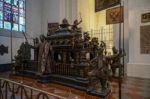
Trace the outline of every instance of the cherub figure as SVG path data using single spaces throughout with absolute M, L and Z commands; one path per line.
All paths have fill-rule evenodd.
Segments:
M 73 24 L 72 27 L 73 32 L 74 31 L 81 32 L 81 28 L 78 27 L 78 25 L 82 23 L 82 18 L 78 23 L 78 20 L 76 19 Z

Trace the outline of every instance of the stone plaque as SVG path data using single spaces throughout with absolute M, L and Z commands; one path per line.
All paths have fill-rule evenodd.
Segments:
M 141 26 L 140 29 L 140 42 L 141 54 L 150 54 L 150 25 L 145 25 L 147 26 Z

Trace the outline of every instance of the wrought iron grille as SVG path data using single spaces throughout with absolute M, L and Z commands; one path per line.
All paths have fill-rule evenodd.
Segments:
M 99 28 L 101 29 L 98 30 L 91 30 L 90 35 L 90 37 L 97 37 L 99 41 L 99 44 L 102 40 L 103 41 L 106 43 L 107 54 L 112 54 L 113 39 L 113 30 L 112 25 L 108 25 L 108 26 L 103 27 L 105 26 Z
M 9 80 L 8 79 L 0 78 L 0 99 L 66 99 L 68 98 L 64 97 L 51 93 L 35 88 L 25 85 L 24 84 Z

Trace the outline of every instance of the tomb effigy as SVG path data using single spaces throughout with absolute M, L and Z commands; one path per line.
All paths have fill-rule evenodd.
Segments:
M 66 86 L 72 87 L 79 90 L 85 91 L 89 94 L 90 94 L 102 97 L 106 97 L 110 92 L 110 85 L 108 79 L 110 75 L 110 70 L 109 68 L 112 64 L 112 69 L 114 73 L 115 69 L 116 68 L 120 65 L 117 61 L 117 66 L 116 66 L 114 62 L 112 62 L 114 58 L 113 56 L 106 56 L 106 44 L 102 41 L 98 44 L 98 38 L 90 38 L 89 34 L 86 32 L 82 33 L 80 28 L 77 26 L 82 20 L 79 23 L 77 20 L 73 23 L 75 24 L 71 26 L 65 18 L 60 25 L 60 28 L 56 31 L 45 37 L 45 36 L 41 35 L 40 38 L 41 42 L 39 42 L 37 38 L 33 47 L 32 45 L 25 43 L 26 44 L 23 43 L 18 51 L 18 55 L 14 57 L 16 61 L 15 66 L 15 70 L 16 74 L 22 74 L 26 75 L 31 76 L 34 78 L 38 79 L 38 81 L 43 83 L 46 82 L 50 82 L 60 84 Z M 34 48 L 35 50 L 35 58 L 34 62 L 30 61 L 30 56 L 29 52 L 30 48 Z M 117 60 L 119 60 L 119 54 L 116 55 L 118 56 Z M 32 62 L 32 65 L 29 63 Z

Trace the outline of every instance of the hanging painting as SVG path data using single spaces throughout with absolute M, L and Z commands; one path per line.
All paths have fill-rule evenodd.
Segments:
M 114 24 L 123 22 L 123 7 L 117 7 L 110 9 L 106 10 L 106 24 Z
M 141 54 L 150 54 L 150 25 L 145 25 L 147 26 L 141 26 L 140 31 L 140 42 Z
M 97 12 L 108 8 L 119 4 L 120 2 L 120 0 L 95 0 L 95 11 Z

